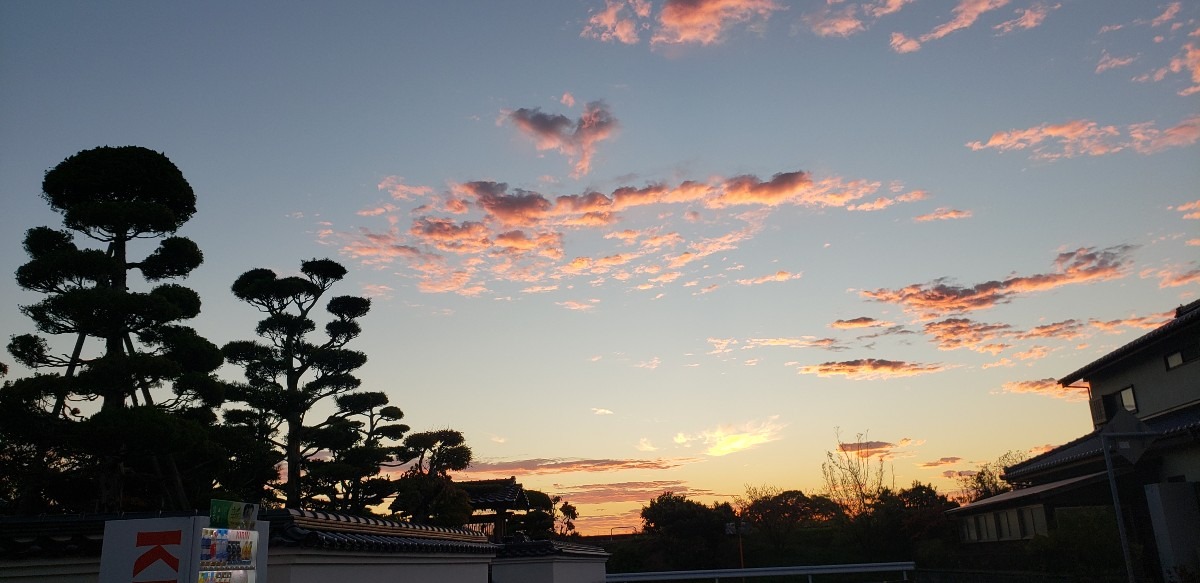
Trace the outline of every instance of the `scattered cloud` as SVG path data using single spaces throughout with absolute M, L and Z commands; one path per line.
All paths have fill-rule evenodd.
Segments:
M 646 438 L 640 438 L 638 443 L 635 447 L 638 451 L 647 452 L 657 451 L 659 448 L 653 445 L 650 439 Z
M 1200 140 L 1200 114 L 1188 118 L 1176 125 L 1162 130 L 1156 128 L 1154 121 L 1128 125 L 1124 131 L 1113 125 L 1102 126 L 1093 121 L 1083 119 L 1057 124 L 1044 124 L 1028 128 L 995 133 L 986 142 L 978 141 L 969 142 L 965 145 L 975 151 L 993 149 L 1000 152 L 1030 150 L 1032 159 L 1043 160 L 1053 160 L 1083 156 L 1102 156 L 1130 149 L 1145 155 L 1153 154 L 1168 149 L 1189 146 Z
M 901 33 L 893 33 L 891 44 L 893 50 L 899 53 L 910 53 L 919 50 L 923 43 L 943 38 L 954 32 L 968 28 L 975 24 L 983 14 L 1006 6 L 1010 0 L 959 0 L 958 4 L 952 9 L 952 19 L 937 26 L 930 31 L 915 38 L 911 38 Z M 1009 32 L 1001 27 L 1009 26 L 1013 30 L 1020 28 L 1031 28 L 1038 25 L 1044 17 L 1036 6 L 1025 11 L 1027 14 L 1017 11 L 1022 15 L 1011 24 L 1005 23 L 996 28 L 1002 33 Z
M 1184 213 L 1182 219 L 1195 219 L 1200 220 L 1200 198 L 1198 200 L 1171 207 L 1173 210 Z
M 1054 378 L 1046 378 L 1037 380 L 1008 382 L 1002 385 L 1003 391 L 1007 393 L 1028 394 L 1035 394 L 1073 401 L 1086 400 L 1088 396 L 1087 388 L 1069 387 L 1061 386 Z
M 599 301 L 598 299 L 593 299 L 586 302 L 581 302 L 572 300 L 561 302 L 556 302 L 556 304 L 567 309 L 575 311 L 590 311 L 594 309 Z
M 620 125 L 603 101 L 586 103 L 584 111 L 580 118 L 574 121 L 563 115 L 543 113 L 539 108 L 521 108 L 514 111 L 503 112 L 502 119 L 511 123 L 522 133 L 533 140 L 538 151 L 556 150 L 575 162 L 571 177 L 577 178 L 588 174 L 597 144 L 612 137 Z
M 1026 276 L 1011 276 L 1002 280 L 994 280 L 970 286 L 959 286 L 947 283 L 944 277 L 925 284 L 914 284 L 898 289 L 882 289 L 862 291 L 859 295 L 872 300 L 900 305 L 924 319 L 932 319 L 943 315 L 989 308 L 1009 302 L 1017 295 L 1049 290 L 1066 285 L 1088 283 L 1122 278 L 1126 275 L 1132 262 L 1130 256 L 1135 246 L 1123 245 L 1103 249 L 1085 248 L 1060 253 L 1054 261 L 1055 270 L 1049 273 Z
M 1196 283 L 1200 283 L 1200 268 L 1195 267 L 1191 268 L 1170 267 L 1157 270 L 1151 270 L 1147 273 L 1143 273 L 1142 277 L 1156 277 L 1159 281 L 1158 288 L 1178 287 Z
M 1084 336 L 1084 323 L 1074 319 L 1071 319 L 1035 327 L 1027 331 L 1016 334 L 1016 339 L 1054 338 L 1064 340 L 1071 340 Z
M 1124 67 L 1129 65 L 1137 60 L 1137 56 L 1117 57 L 1110 55 L 1106 49 L 1103 52 L 1095 70 L 1097 74 L 1110 70 Z
M 722 425 L 712 429 L 707 429 L 693 434 L 677 433 L 673 440 L 678 445 L 689 448 L 694 444 L 703 446 L 705 455 L 719 457 L 753 448 L 759 445 L 780 439 L 782 431 L 786 426 L 778 421 L 778 416 L 772 416 L 762 421 L 749 421 L 739 426 L 731 425 Z
M 591 410 L 593 414 L 598 415 L 612 415 L 615 413 L 609 409 L 601 408 L 597 408 L 593 407 Z
M 939 364 L 926 364 L 878 359 L 861 359 L 846 361 L 825 363 L 800 367 L 798 372 L 802 374 L 814 374 L 820 377 L 843 376 L 852 380 L 879 380 L 914 376 L 940 372 L 947 370 L 946 366 Z
M 594 39 L 606 42 L 617 42 L 625 44 L 635 44 L 639 42 L 639 24 L 637 18 L 649 18 L 650 4 L 649 0 L 631 0 L 627 2 L 622 0 L 605 0 L 605 9 L 592 14 L 588 19 L 588 23 L 581 33 L 581 37 Z
M 920 445 L 924 441 L 916 442 L 910 438 L 902 438 L 898 444 L 882 441 L 865 441 L 846 443 L 839 443 L 838 447 L 839 451 L 851 453 L 861 458 L 866 458 L 877 457 L 881 459 L 890 459 L 896 457 L 900 449 L 906 447 L 916 445 Z
M 1012 327 L 1007 324 L 986 324 L 977 322 L 964 318 L 952 318 L 944 320 L 926 323 L 923 331 L 937 343 L 939 350 L 953 350 L 964 348 L 978 352 L 996 354 L 1010 346 L 996 341 L 1010 333 Z

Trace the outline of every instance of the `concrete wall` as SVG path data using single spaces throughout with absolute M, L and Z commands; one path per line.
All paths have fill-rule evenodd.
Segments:
M 488 583 L 488 566 L 493 557 L 485 554 L 389 554 L 280 548 L 272 548 L 269 553 L 268 570 L 269 583 L 392 583 L 400 581 L 429 581 L 441 583 Z
M 0 579 L 7 583 L 95 583 L 99 582 L 100 557 L 93 557 L 5 561 L 0 561 Z
M 494 559 L 492 570 L 492 583 L 604 583 L 606 572 L 606 558 L 549 556 L 547 557 L 503 559 Z

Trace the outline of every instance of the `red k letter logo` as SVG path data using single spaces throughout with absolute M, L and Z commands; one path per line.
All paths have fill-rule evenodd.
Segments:
M 163 545 L 181 545 L 182 531 L 176 530 L 174 531 L 148 532 L 138 532 L 136 539 L 136 547 L 151 547 L 136 559 L 133 569 L 133 576 L 136 576 L 151 565 L 158 561 L 162 561 L 175 571 L 179 571 L 179 559 L 168 552 Z

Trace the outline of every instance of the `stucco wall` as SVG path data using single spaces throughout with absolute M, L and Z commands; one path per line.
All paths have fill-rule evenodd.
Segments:
M 0 561 L 0 579 L 7 583 L 97 583 L 99 579 L 100 557 L 93 557 L 12 561 Z
M 554 556 L 550 557 L 509 559 L 497 559 L 493 561 L 492 579 L 493 583 L 604 583 L 606 570 L 606 558 L 592 558 Z
M 485 554 L 427 554 L 415 555 L 341 552 L 310 549 L 271 549 L 268 564 L 269 583 L 394 583 L 400 581 L 430 581 L 440 583 L 488 583 L 488 564 L 493 557 Z

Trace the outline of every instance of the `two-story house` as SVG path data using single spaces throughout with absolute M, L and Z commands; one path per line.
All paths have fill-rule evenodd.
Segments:
M 986 543 L 1027 539 L 1050 532 L 1056 525 L 1055 514 L 1077 507 L 1114 507 L 1102 444 L 1108 445 L 1129 537 L 1142 548 L 1146 559 L 1158 561 L 1160 574 L 1184 567 L 1200 573 L 1200 356 L 1200 300 L 1177 308 L 1174 319 L 1058 380 L 1063 387 L 1087 386 L 1093 431 L 1045 453 L 1006 468 L 1003 478 L 1017 489 L 952 510 L 949 515 L 959 518 L 963 541 Z

